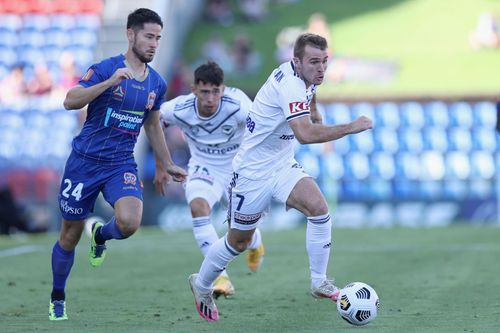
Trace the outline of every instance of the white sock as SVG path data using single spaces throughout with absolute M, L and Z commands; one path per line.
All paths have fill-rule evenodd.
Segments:
M 331 233 L 332 223 L 329 214 L 319 216 L 309 217 L 308 218 L 306 237 L 306 246 L 309 257 L 311 280 L 311 286 L 315 287 L 322 283 L 326 278 L 326 273 L 329 259 L 331 243 Z
M 201 217 L 197 217 L 192 219 L 193 225 L 193 231 L 194 237 L 203 255 L 206 256 L 207 253 L 211 245 L 215 243 L 219 238 L 217 233 L 214 227 L 210 221 L 210 216 L 205 216 Z
M 210 221 L 210 216 L 205 216 L 201 217 L 197 217 L 192 219 L 193 225 L 193 233 L 196 241 L 204 257 L 206 256 L 210 248 L 219 238 L 217 233 L 214 227 Z M 220 275 L 227 276 L 225 269 Z
M 262 239 L 261 234 L 259 229 L 257 228 L 254 233 L 251 241 L 249 245 L 248 244 L 248 249 L 257 249 L 262 243 Z
M 225 270 L 227 266 L 234 258 L 240 254 L 227 243 L 227 233 L 226 235 L 213 244 L 210 248 L 200 268 L 199 274 L 196 283 L 197 287 L 203 292 L 207 292 L 211 290 L 213 281 Z

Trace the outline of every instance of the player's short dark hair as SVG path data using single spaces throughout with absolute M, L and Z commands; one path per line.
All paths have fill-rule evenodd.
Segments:
M 305 52 L 305 47 L 308 45 L 323 50 L 327 49 L 328 45 L 327 40 L 323 37 L 316 34 L 308 33 L 304 33 L 299 36 L 296 40 L 294 47 L 294 57 L 298 58 L 298 59 L 302 60 Z
M 201 65 L 195 70 L 194 75 L 194 83 L 197 84 L 201 81 L 205 83 L 209 83 L 218 86 L 223 84 L 224 78 L 224 71 L 220 68 L 218 64 L 212 61 L 208 61 L 207 63 Z
M 127 22 L 127 29 L 131 28 L 134 30 L 140 30 L 144 28 L 144 23 L 154 23 L 160 25 L 163 29 L 163 23 L 161 18 L 156 12 L 146 8 L 139 8 L 133 12 L 128 15 Z

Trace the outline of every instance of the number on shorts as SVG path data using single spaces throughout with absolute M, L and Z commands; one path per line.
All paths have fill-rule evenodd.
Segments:
M 236 197 L 240 199 L 236 209 L 238 211 L 240 210 L 242 205 L 244 201 L 244 197 L 243 195 L 235 194 Z
M 83 183 L 78 183 L 75 187 L 71 193 L 71 197 L 72 196 L 77 200 L 75 201 L 79 201 L 82 195 Z M 61 195 L 65 197 L 65 198 L 69 198 L 70 196 L 69 192 L 72 187 L 72 183 L 70 179 L 64 179 L 64 184 L 66 184 L 66 186 Z
M 209 175 L 209 172 L 207 168 L 203 167 L 202 167 L 199 165 L 195 165 L 195 169 L 194 174 L 195 174 L 199 173 Z M 201 168 L 201 173 L 200 171 Z

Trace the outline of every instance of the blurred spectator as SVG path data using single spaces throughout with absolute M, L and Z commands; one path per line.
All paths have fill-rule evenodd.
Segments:
M 24 67 L 21 65 L 16 65 L 11 71 L 0 83 L 0 101 L 4 103 L 10 104 L 24 96 L 27 92 L 27 88 L 26 83 L 24 79 Z
M 277 49 L 275 53 L 275 57 L 278 63 L 282 63 L 291 60 L 293 57 L 293 48 L 296 38 L 301 34 L 305 32 L 309 32 L 317 34 L 325 38 L 328 43 L 329 53 L 331 56 L 333 49 L 330 28 L 323 13 L 314 13 L 309 17 L 307 26 L 305 28 L 300 26 L 292 26 L 283 28 L 277 35 L 276 40 Z
M 191 92 L 191 83 L 192 71 L 181 59 L 177 59 L 173 71 L 171 78 L 170 77 L 167 93 L 167 100 L 177 97 L 177 96 L 187 94 Z
M 229 48 L 225 42 L 219 34 L 213 34 L 202 46 L 202 55 L 203 61 L 207 60 L 211 60 L 217 62 L 224 71 L 232 71 L 232 62 Z
M 79 81 L 81 76 L 77 68 L 75 60 L 73 54 L 68 52 L 64 52 L 61 56 L 60 61 L 60 65 L 62 73 L 60 81 L 58 82 L 58 86 L 66 92 L 71 88 L 75 86 Z
M 240 33 L 235 36 L 231 46 L 231 50 L 233 62 L 233 71 L 235 74 L 242 73 L 250 73 L 254 72 L 258 70 L 261 64 L 261 59 L 259 53 L 253 49 L 251 42 L 247 34 L 243 33 Z
M 307 32 L 313 33 L 319 35 L 323 37 L 327 40 L 328 46 L 329 55 L 333 54 L 333 46 L 331 34 L 331 30 L 330 26 L 327 21 L 325 15 L 321 13 L 315 13 L 310 16 L 308 21 Z
M 29 94 L 36 95 L 41 95 L 50 93 L 53 89 L 53 80 L 50 72 L 45 64 L 38 64 L 35 68 L 35 74 L 33 78 L 29 81 L 27 85 Z
M 488 12 L 484 12 L 479 15 L 476 26 L 475 30 L 471 33 L 470 38 L 470 44 L 473 49 L 490 48 L 496 48 L 500 46 L 500 36 L 498 28 L 498 23 L 496 17 L 492 13 Z
M 221 25 L 226 27 L 231 26 L 234 22 L 234 15 L 227 0 L 207 0 L 205 11 L 205 16 L 207 20 L 215 22 Z
M 294 26 L 292 27 L 286 27 L 281 30 L 276 37 L 276 41 L 277 49 L 275 53 L 275 57 L 278 63 L 282 63 L 293 59 L 293 49 L 295 41 L 299 35 L 303 32 L 303 28 Z
M 239 0 L 239 9 L 244 18 L 250 21 L 256 21 L 254 22 L 260 21 L 265 18 L 268 12 L 269 0 Z

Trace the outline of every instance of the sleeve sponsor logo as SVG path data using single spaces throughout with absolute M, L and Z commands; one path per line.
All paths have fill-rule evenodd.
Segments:
M 93 69 L 89 69 L 86 73 L 82 78 L 83 81 L 87 81 L 91 78 L 94 73 L 94 70 Z
M 148 100 L 146 105 L 146 109 L 148 110 L 152 110 L 153 107 L 155 102 L 156 97 L 156 93 L 154 91 L 150 91 L 148 95 Z
M 251 118 L 249 114 L 246 119 L 246 126 L 248 130 L 249 130 L 252 134 L 255 128 L 255 123 Z
M 309 111 L 309 104 L 306 102 L 291 102 L 293 103 L 289 103 L 290 114 L 294 114 L 306 111 Z

